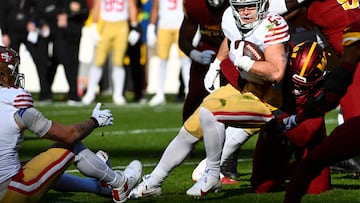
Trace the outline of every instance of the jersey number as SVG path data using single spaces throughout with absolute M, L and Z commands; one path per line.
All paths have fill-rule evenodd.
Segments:
M 168 8 L 167 6 L 168 10 L 176 10 L 177 8 L 177 0 L 168 0 Z
M 125 3 L 125 1 L 123 0 L 106 0 L 104 1 L 105 7 L 105 11 L 109 12 L 113 11 L 117 12 L 121 12 L 124 11 Z

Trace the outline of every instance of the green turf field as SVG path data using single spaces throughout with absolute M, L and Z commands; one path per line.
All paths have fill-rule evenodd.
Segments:
M 139 159 L 144 165 L 144 174 L 149 173 L 154 167 L 168 143 L 177 133 L 181 125 L 182 104 L 171 103 L 158 107 L 149 107 L 145 105 L 131 104 L 120 107 L 106 102 L 104 106 L 112 110 L 114 117 L 114 126 L 97 129 L 83 141 L 87 146 L 95 152 L 99 149 L 106 151 L 110 156 L 112 166 L 116 169 L 123 169 L 132 159 Z M 285 192 L 279 192 L 268 194 L 254 194 L 251 190 L 249 181 L 251 170 L 251 159 L 257 135 L 248 141 L 242 149 L 239 159 L 238 169 L 241 175 L 239 185 L 225 185 L 220 193 L 209 195 L 202 199 L 195 200 L 185 196 L 185 191 L 193 185 L 191 174 L 197 163 L 205 157 L 203 143 L 201 142 L 197 144 L 193 154 L 180 166 L 173 171 L 163 184 L 163 194 L 159 197 L 140 200 L 129 200 L 128 202 L 224 202 L 264 203 L 281 202 Z M 348 203 L 360 202 L 360 180 L 351 178 L 351 174 L 332 174 L 332 190 L 320 195 L 308 195 L 304 198 L 304 202 Z M 60 102 L 49 105 L 41 105 L 37 106 L 46 116 L 54 120 L 67 124 L 81 121 L 90 116 L 93 106 L 75 107 L 69 107 L 65 103 Z M 81 193 L 60 193 L 51 190 L 44 202 L 77 202 L 81 203 L 112 202 L 111 199 L 100 197 L 93 194 Z M 28 131 L 20 152 L 23 159 L 29 158 L 50 146 L 51 142 L 35 138 Z M 327 117 L 328 128 L 332 129 L 336 124 L 336 112 L 332 111 Z M 75 174 L 81 174 L 74 172 L 74 166 L 68 169 Z

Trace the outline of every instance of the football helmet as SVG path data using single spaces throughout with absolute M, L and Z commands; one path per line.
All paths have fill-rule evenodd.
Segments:
M 224 2 L 224 0 L 208 0 L 206 1 L 210 4 L 209 5 L 216 8 L 222 6 Z
M 304 41 L 294 46 L 289 61 L 290 65 L 290 69 L 292 80 L 294 87 L 294 91 L 295 95 L 303 94 L 315 88 L 323 81 L 325 76 L 327 72 L 327 60 L 326 55 L 322 47 L 318 43 L 311 41 Z
M 18 73 L 18 67 L 20 62 L 20 58 L 18 53 L 12 49 L 1 46 L 0 47 L 0 86 L 3 87 L 23 87 L 24 75 L 20 73 Z
M 264 19 L 268 12 L 269 5 L 269 1 L 267 0 L 229 0 L 235 20 L 237 26 L 240 30 L 247 31 L 252 29 L 261 22 L 262 19 Z M 255 21 L 251 23 L 246 23 L 241 20 L 245 16 L 240 16 L 239 11 L 239 9 L 245 8 L 246 7 L 256 7 L 256 21 Z

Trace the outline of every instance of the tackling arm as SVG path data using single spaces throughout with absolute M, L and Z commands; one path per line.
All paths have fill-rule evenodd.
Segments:
M 179 32 L 179 47 L 186 55 L 190 56 L 190 52 L 195 48 L 192 44 L 193 39 L 196 33 L 198 28 L 198 24 L 192 21 L 186 16 L 184 16 Z

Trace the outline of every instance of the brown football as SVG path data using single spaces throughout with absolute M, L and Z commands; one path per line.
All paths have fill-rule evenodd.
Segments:
M 245 56 L 249 56 L 252 59 L 258 61 L 264 61 L 265 59 L 263 51 L 255 44 L 249 41 L 244 41 L 244 49 L 243 51 Z M 238 40 L 236 41 L 235 42 L 235 46 L 238 47 L 240 42 L 244 40 Z

